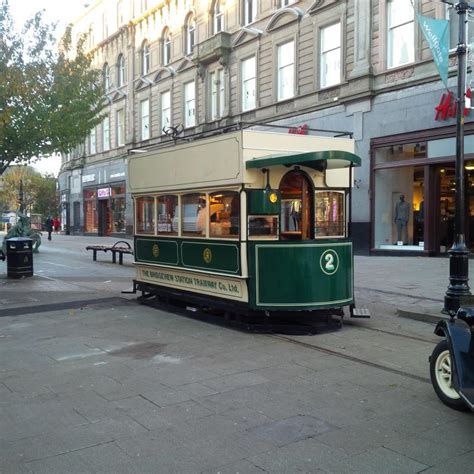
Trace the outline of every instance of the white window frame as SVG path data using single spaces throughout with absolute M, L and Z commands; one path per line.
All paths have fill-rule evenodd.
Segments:
M 150 139 L 151 135 L 150 130 L 150 99 L 145 99 L 140 102 L 140 134 L 141 140 L 146 140 Z
M 111 83 L 110 80 L 110 68 L 108 64 L 109 63 L 105 63 L 103 67 L 103 73 L 104 89 L 106 93 L 110 88 Z
M 243 8 L 243 22 L 244 26 L 248 25 L 252 23 L 256 20 L 257 12 L 257 0 L 243 0 L 244 3 Z
M 276 80 L 277 88 L 277 101 L 283 101 L 295 97 L 295 86 L 296 82 L 295 77 L 296 70 L 295 63 L 295 40 L 292 39 L 278 45 L 276 53 L 277 57 L 277 82 Z M 291 84 L 284 90 L 289 92 L 282 93 L 282 89 L 284 85 L 283 81 L 286 76 L 291 77 Z M 284 48 L 292 51 L 292 61 L 288 61 L 287 57 L 282 57 Z M 287 48 L 291 44 L 291 49 Z
M 97 136 L 96 129 L 95 127 L 91 129 L 89 136 L 89 151 L 90 155 L 93 155 L 97 153 Z
M 224 69 L 220 68 L 213 71 L 209 74 L 210 92 L 210 116 L 211 120 L 215 120 L 223 117 L 224 113 L 225 105 L 225 82 Z
M 337 22 L 321 28 L 319 38 L 320 36 L 320 87 L 323 88 L 331 87 L 341 83 L 341 56 L 342 50 L 341 46 L 342 42 L 341 37 L 341 22 Z M 325 59 L 334 55 L 338 52 L 338 58 L 339 58 L 337 79 L 329 80 L 328 77 L 328 61 Z M 334 45 L 324 45 L 323 38 L 324 32 L 336 26 L 339 26 L 337 41 Z
M 214 3 L 213 22 L 213 30 L 214 34 L 224 31 L 225 28 L 224 15 L 223 7 L 220 0 L 216 0 L 215 5 Z
M 149 45 L 147 41 L 144 41 L 143 44 L 141 53 L 141 63 L 142 75 L 144 76 L 148 74 L 150 70 L 150 50 Z
M 163 32 L 162 41 L 162 55 L 163 65 L 167 65 L 170 63 L 171 59 L 171 34 L 168 28 Z
M 289 6 L 295 3 L 297 1 L 295 0 L 279 0 L 279 8 L 284 8 Z
M 241 75 L 242 87 L 241 94 L 242 92 L 241 106 L 243 112 L 255 109 L 256 107 L 256 98 L 257 92 L 256 87 L 257 83 L 256 56 L 252 56 L 245 59 L 241 61 Z M 253 67 L 250 75 L 247 70 L 246 65 L 251 66 L 251 61 L 253 61 Z M 248 91 L 250 91 L 248 100 L 246 100 Z M 253 100 L 251 98 L 253 90 Z
M 124 138 L 125 128 L 124 120 L 125 116 L 124 113 L 124 109 L 119 109 L 116 113 L 116 141 L 117 147 L 124 146 L 125 142 Z
M 110 118 L 108 115 L 104 117 L 102 126 L 103 130 L 103 151 L 105 152 L 110 150 Z
M 194 15 L 190 14 L 187 18 L 185 30 L 186 35 L 185 42 L 185 54 L 188 55 L 192 54 L 195 45 L 196 37 L 196 23 Z
M 162 92 L 160 95 L 161 119 L 161 133 L 164 133 L 163 130 L 164 127 L 171 126 L 171 90 Z M 165 100 L 166 97 L 166 102 Z
M 195 80 L 188 82 L 184 84 L 184 124 L 185 128 L 190 128 L 196 126 L 196 91 Z
M 125 59 L 123 54 L 120 54 L 118 58 L 117 65 L 117 85 L 118 87 L 122 87 L 125 83 Z
M 119 0 L 117 4 L 117 27 L 120 28 L 125 22 L 124 5 L 123 0 Z
M 386 5 L 387 9 L 387 68 L 390 69 L 413 63 L 415 59 L 415 43 L 414 39 L 415 31 L 415 15 L 410 0 L 388 0 Z M 394 48 L 400 45 L 393 45 L 393 34 L 396 29 L 404 27 L 411 24 L 412 26 L 413 41 L 411 45 L 407 43 L 407 46 L 411 48 L 408 52 L 409 57 L 406 62 L 395 63 L 394 61 L 393 52 Z M 394 25 L 391 24 L 391 6 L 396 2 L 404 2 L 408 4 L 406 6 L 413 14 L 410 20 Z

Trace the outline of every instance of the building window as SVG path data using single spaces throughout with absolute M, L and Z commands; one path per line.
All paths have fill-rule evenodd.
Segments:
M 320 73 L 320 85 L 322 88 L 332 86 L 340 83 L 341 79 L 341 26 L 339 22 L 335 24 L 321 29 L 321 50 Z
M 170 63 L 171 59 L 171 34 L 168 28 L 167 28 L 163 31 L 162 38 L 162 57 L 163 65 L 167 65 Z
M 89 140 L 90 145 L 89 150 L 91 155 L 95 154 L 97 151 L 97 144 L 96 129 L 95 127 L 90 131 Z
M 107 151 L 110 150 L 110 120 L 109 116 L 105 116 L 103 120 L 103 151 Z
M 106 62 L 103 67 L 103 76 L 104 88 L 106 92 L 110 89 L 110 69 L 108 64 Z
M 92 23 L 89 27 L 88 34 L 88 43 L 89 49 L 92 49 L 94 46 L 95 42 L 94 35 L 94 31 Z
M 143 43 L 141 53 L 141 66 L 142 74 L 143 76 L 147 75 L 150 69 L 150 51 L 149 46 L 146 40 Z
M 255 21 L 257 13 L 257 0 L 244 0 L 243 11 L 244 26 L 245 25 L 247 25 Z
M 117 142 L 117 146 L 123 146 L 124 144 L 124 111 L 125 110 L 122 109 L 118 110 L 116 115 L 117 123 L 116 138 Z
M 242 72 L 242 111 L 245 111 L 253 109 L 256 107 L 256 57 L 254 56 L 245 60 L 241 62 Z
M 445 18 L 449 20 L 449 49 L 455 49 L 458 43 L 459 25 L 459 17 L 457 12 L 453 5 L 446 5 Z M 470 44 L 474 42 L 474 28 L 468 27 L 467 30 L 467 43 Z
M 154 213 L 155 215 L 155 198 L 150 196 L 145 196 L 136 198 L 135 204 L 136 226 L 136 234 L 154 234 L 155 232 Z
M 111 186 L 112 202 L 111 201 L 112 214 L 112 229 L 111 229 L 113 233 L 124 233 L 126 230 L 125 212 L 126 208 L 125 187 L 125 183 L 119 183 Z
M 207 207 L 206 196 L 205 194 L 192 193 L 181 196 L 182 235 L 205 237 L 206 235 Z
M 277 57 L 278 62 L 277 79 L 277 98 L 279 101 L 288 99 L 293 97 L 295 92 L 294 90 L 295 80 L 295 69 L 294 58 L 295 54 L 294 49 L 294 41 L 290 41 L 286 43 L 278 46 Z
M 211 104 L 211 119 L 214 120 L 223 116 L 224 112 L 225 102 L 225 92 L 224 71 L 223 69 L 219 69 L 210 74 L 210 88 L 211 94 L 210 98 Z
M 166 195 L 157 197 L 157 234 L 178 235 L 178 197 L 174 195 Z
M 146 140 L 150 138 L 150 122 L 149 118 L 150 110 L 149 100 L 148 99 L 141 101 L 140 106 L 141 128 L 141 139 Z
M 184 118 L 186 128 L 195 126 L 196 121 L 195 100 L 195 81 L 188 82 L 184 86 L 185 91 L 184 95 L 185 103 L 184 111 L 185 115 L 185 120 Z
M 148 7 L 148 0 L 141 0 L 141 13 L 143 13 L 147 11 Z
M 210 237 L 227 238 L 237 238 L 239 234 L 240 210 L 240 193 L 233 191 L 223 191 L 210 194 L 209 201 Z
M 195 20 L 193 15 L 189 15 L 186 22 L 185 27 L 185 54 L 190 55 L 194 49 L 195 41 L 195 35 L 196 25 Z
M 103 13 L 102 17 L 102 21 L 103 39 L 104 39 L 108 38 L 109 34 L 108 18 L 108 14 L 107 13 Z
M 117 3 L 117 28 L 121 27 L 125 22 L 125 18 L 123 1 L 121 0 Z
M 161 93 L 161 129 L 163 133 L 164 129 L 171 126 L 171 94 L 169 90 L 165 92 Z
M 118 58 L 117 65 L 117 86 L 120 87 L 124 85 L 125 83 L 125 60 L 123 54 L 120 54 Z
M 400 66 L 414 62 L 414 10 L 410 0 L 388 0 L 388 15 L 387 62 L 387 67 L 391 68 Z
M 97 202 L 97 198 L 96 189 L 83 189 L 84 215 L 84 233 L 93 233 L 98 232 L 98 221 Z
M 222 5 L 220 0 L 216 0 L 215 5 L 214 3 L 213 20 L 213 30 L 214 34 L 216 34 L 224 30 L 224 14 Z
M 296 2 L 294 1 L 296 0 L 279 0 L 279 4 L 278 2 L 279 8 L 283 8 L 291 5 Z

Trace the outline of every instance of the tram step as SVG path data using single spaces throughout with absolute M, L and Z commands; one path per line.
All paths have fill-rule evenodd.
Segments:
M 351 317 L 358 318 L 369 318 L 371 317 L 369 309 L 365 308 L 353 308 L 351 312 Z

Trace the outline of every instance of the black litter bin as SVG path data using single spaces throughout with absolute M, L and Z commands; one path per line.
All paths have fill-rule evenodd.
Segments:
M 14 237 L 6 240 L 7 254 L 7 276 L 10 278 L 16 278 L 29 277 L 33 276 L 33 240 L 26 237 Z

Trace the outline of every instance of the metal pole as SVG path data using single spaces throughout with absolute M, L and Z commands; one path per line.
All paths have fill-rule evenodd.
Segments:
M 469 252 L 465 240 L 465 191 L 464 168 L 464 119 L 465 97 L 466 67 L 466 55 L 467 51 L 466 40 L 466 13 L 470 8 L 468 2 L 460 1 L 455 6 L 459 19 L 459 26 L 458 43 L 456 52 L 458 61 L 456 116 L 456 129 L 455 198 L 455 218 L 454 243 L 449 251 L 450 263 L 450 282 L 444 298 L 444 310 L 451 315 L 455 314 L 461 305 L 461 298 L 471 295 L 468 284 L 468 256 Z

